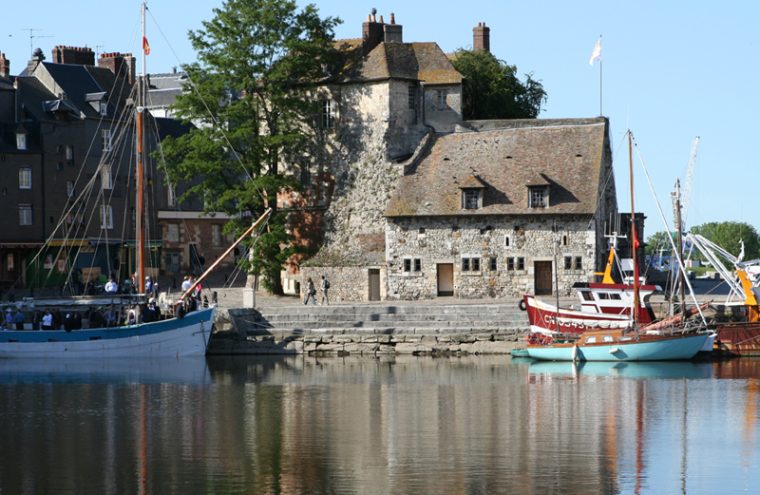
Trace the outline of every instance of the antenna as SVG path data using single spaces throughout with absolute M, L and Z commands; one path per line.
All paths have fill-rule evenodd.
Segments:
M 42 31 L 42 29 L 36 28 L 22 28 L 23 31 L 29 31 L 30 49 L 30 58 L 33 54 L 34 50 L 33 44 L 35 39 L 40 38 L 50 38 L 54 36 L 50 35 L 35 35 L 34 32 L 37 31 Z

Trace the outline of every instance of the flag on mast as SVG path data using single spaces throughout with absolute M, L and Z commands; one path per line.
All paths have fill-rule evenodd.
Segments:
M 589 65 L 593 66 L 595 61 L 599 60 L 600 62 L 601 60 L 601 49 L 602 51 L 601 42 L 602 40 L 600 35 L 600 37 L 596 42 L 593 49 L 591 56 L 589 60 Z
M 143 36 L 142 43 L 145 56 L 150 54 L 150 48 L 147 37 L 145 36 Z

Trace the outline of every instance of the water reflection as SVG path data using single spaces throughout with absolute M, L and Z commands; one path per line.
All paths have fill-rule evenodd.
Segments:
M 98 364 L 0 363 L 0 421 L 6 432 L 0 454 L 0 493 L 163 493 L 167 492 L 288 493 L 708 493 L 739 491 L 760 482 L 757 435 L 760 372 L 755 362 L 685 363 L 590 363 L 574 367 L 567 363 L 512 362 L 502 357 L 364 359 L 260 358 L 212 358 L 198 364 L 102 363 Z

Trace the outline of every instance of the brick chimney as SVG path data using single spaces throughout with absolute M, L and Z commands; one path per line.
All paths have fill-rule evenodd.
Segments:
M 0 77 L 8 77 L 10 73 L 10 62 L 11 61 L 6 58 L 4 53 L 0 52 Z
M 490 52 L 490 28 L 486 26 L 485 22 L 479 22 L 477 26 L 473 28 L 473 51 L 483 51 Z
M 53 48 L 52 53 L 52 62 L 59 64 L 69 64 L 93 66 L 95 65 L 95 58 L 93 50 L 88 47 L 78 47 L 58 45 Z
M 372 12 L 368 17 L 367 21 L 362 24 L 362 50 L 364 55 L 367 54 L 384 40 L 384 33 L 382 20 L 377 23 L 376 10 L 372 8 Z
M 387 43 L 403 43 L 402 36 L 402 25 L 395 23 L 395 14 L 391 12 L 390 19 L 390 24 L 383 24 L 384 32 L 384 41 Z
M 130 53 L 111 52 L 107 53 L 102 53 L 98 61 L 98 67 L 106 68 L 116 75 L 127 76 L 130 84 L 133 84 L 135 80 L 135 66 L 136 62 L 135 57 Z

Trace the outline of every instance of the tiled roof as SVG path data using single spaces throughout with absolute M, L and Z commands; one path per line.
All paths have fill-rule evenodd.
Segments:
M 342 68 L 337 78 L 340 82 L 357 82 L 390 79 L 388 78 L 419 80 L 429 84 L 460 84 L 463 76 L 453 66 L 447 57 L 437 44 L 432 42 L 396 43 L 380 43 L 363 58 L 362 53 L 362 40 L 358 39 L 336 40 L 334 47 L 342 54 Z
M 501 121 L 505 127 L 489 128 L 486 122 L 472 124 L 478 130 L 439 135 L 429 151 L 411 172 L 401 178 L 399 186 L 390 201 L 386 211 L 387 217 L 513 214 L 594 214 L 602 181 L 599 177 L 603 170 L 607 132 L 607 121 L 603 118 L 590 119 L 536 120 Z M 461 206 L 461 188 L 471 186 L 475 177 L 485 185 L 482 208 L 463 210 Z M 549 184 L 549 208 L 528 208 L 528 185 Z

